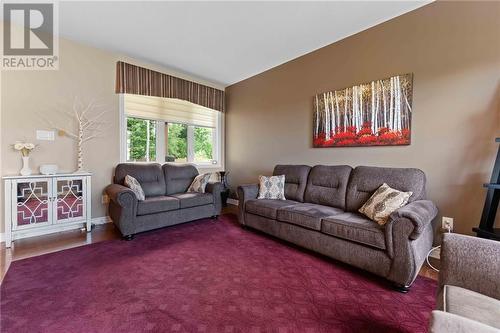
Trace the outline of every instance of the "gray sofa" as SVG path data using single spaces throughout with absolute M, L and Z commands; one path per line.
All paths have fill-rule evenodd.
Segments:
M 198 170 L 193 165 L 187 164 L 182 165 L 170 163 L 162 165 L 155 163 L 123 163 L 116 166 L 113 184 L 106 187 L 105 191 L 110 198 L 109 207 L 109 215 L 122 234 L 127 239 L 132 239 L 134 234 L 145 231 L 208 217 L 217 217 L 221 210 L 221 199 L 220 192 L 222 187 L 220 183 L 209 183 L 206 188 L 206 193 L 186 192 L 192 181 L 198 174 Z M 131 189 L 123 185 L 126 174 L 136 178 L 145 192 L 146 200 L 138 201 L 136 196 Z
M 239 222 L 244 226 L 248 226 L 322 254 L 381 276 L 393 282 L 398 291 L 406 292 L 416 277 L 433 242 L 433 228 L 431 223 L 437 213 L 437 208 L 431 201 L 426 200 L 425 187 L 426 178 L 424 173 L 418 169 L 384 168 L 361 166 L 354 169 L 346 165 L 335 166 L 277 165 L 274 169 L 273 175 L 285 175 L 285 200 L 257 199 L 259 189 L 257 184 L 238 186 L 239 212 Z M 385 226 L 381 226 L 358 213 L 358 209 L 364 204 L 379 186 L 385 183 L 398 190 L 414 192 L 407 205 L 393 213 Z
M 430 332 L 435 333 L 500 332 L 500 243 L 496 241 L 455 234 L 444 234 L 441 252 L 441 269 L 439 273 L 439 290 L 437 302 L 437 310 L 433 311 L 430 326 Z

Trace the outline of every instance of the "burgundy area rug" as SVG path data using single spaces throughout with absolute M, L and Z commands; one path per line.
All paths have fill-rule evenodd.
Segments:
M 385 281 L 367 273 L 293 247 L 256 232 L 244 230 L 238 226 L 234 215 L 220 216 L 218 223 L 208 219 L 137 235 L 133 241 L 113 240 L 13 262 L 1 286 L 0 332 L 53 332 L 60 333 L 95 332 L 337 332 L 425 332 L 435 301 L 436 282 L 419 276 L 408 295 L 393 291 Z

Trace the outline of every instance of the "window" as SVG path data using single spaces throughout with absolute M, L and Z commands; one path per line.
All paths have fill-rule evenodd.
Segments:
M 137 118 L 127 117 L 127 161 L 139 162 L 140 161 L 145 162 L 156 161 L 156 122 L 152 120 L 146 120 Z
M 121 98 L 121 107 L 124 121 L 122 127 L 126 127 L 126 131 L 122 131 L 122 160 L 132 162 L 148 162 L 155 161 L 161 163 L 165 162 L 194 163 L 201 166 L 220 166 L 221 136 L 221 113 L 217 111 L 176 99 L 163 98 L 138 95 L 124 94 Z

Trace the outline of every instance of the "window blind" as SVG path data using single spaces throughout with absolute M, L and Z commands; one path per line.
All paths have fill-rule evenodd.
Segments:
M 188 101 L 218 111 L 224 112 L 225 106 L 225 92 L 221 90 L 172 76 L 127 63 L 118 61 L 116 75 L 116 93 L 134 94 L 167 98 L 174 98 Z
M 126 116 L 139 118 L 159 120 L 172 123 L 180 123 L 206 127 L 210 127 L 215 128 L 217 124 L 217 111 L 187 101 L 176 99 L 130 94 L 124 94 L 124 107 Z

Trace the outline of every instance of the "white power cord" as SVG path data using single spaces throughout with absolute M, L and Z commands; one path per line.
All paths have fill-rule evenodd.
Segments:
M 436 250 L 441 248 L 441 245 L 438 246 L 434 247 L 428 252 L 428 253 L 426 257 L 426 262 L 428 266 L 432 269 L 437 272 L 439 272 L 439 269 L 436 268 L 430 263 L 429 258 L 432 252 Z M 446 228 L 446 231 L 449 233 L 451 233 L 451 230 L 448 225 Z

